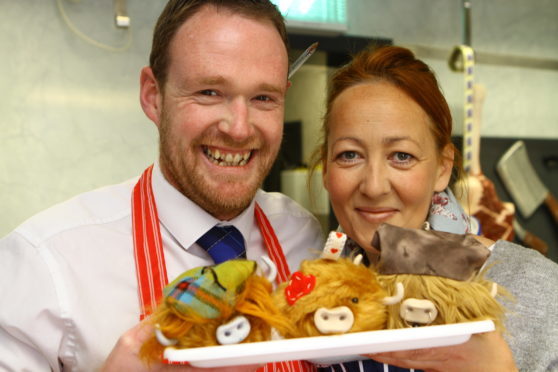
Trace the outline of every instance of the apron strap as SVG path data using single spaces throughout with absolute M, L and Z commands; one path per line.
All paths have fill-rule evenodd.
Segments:
M 257 223 L 262 234 L 266 248 L 271 259 L 277 267 L 278 274 L 276 280 L 278 284 L 279 284 L 288 280 L 290 276 L 290 272 L 287 261 L 277 237 L 269 221 L 260 206 L 256 202 L 254 211 Z
M 142 175 L 133 190 L 132 197 L 132 224 L 134 244 L 134 250 L 140 307 L 140 320 L 142 320 L 156 308 L 163 295 L 163 289 L 168 282 L 162 242 L 159 226 L 158 214 L 152 189 L 151 178 L 153 167 L 152 164 Z

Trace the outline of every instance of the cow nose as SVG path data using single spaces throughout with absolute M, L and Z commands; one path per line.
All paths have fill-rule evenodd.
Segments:
M 244 341 L 249 334 L 251 329 L 250 323 L 246 317 L 242 316 L 238 316 L 229 322 L 222 325 L 217 328 L 216 333 L 216 337 L 219 344 L 223 345 L 236 344 Z
M 331 309 L 319 308 L 314 315 L 314 323 L 319 332 L 323 334 L 340 333 L 348 332 L 352 328 L 354 321 L 354 316 L 351 310 L 347 306 L 342 306 Z
M 400 309 L 400 315 L 403 320 L 409 325 L 414 326 L 422 326 L 427 325 L 431 323 L 436 319 L 438 312 L 435 305 L 431 301 L 427 300 L 422 300 L 413 298 L 409 298 L 402 302 Z

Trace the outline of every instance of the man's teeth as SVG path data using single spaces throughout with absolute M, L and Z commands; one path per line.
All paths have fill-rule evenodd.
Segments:
M 234 154 L 228 153 L 222 153 L 218 150 L 213 150 L 206 148 L 204 152 L 213 163 L 222 166 L 242 166 L 246 164 L 249 159 L 251 155 L 251 151 L 247 151 L 243 153 L 238 153 Z

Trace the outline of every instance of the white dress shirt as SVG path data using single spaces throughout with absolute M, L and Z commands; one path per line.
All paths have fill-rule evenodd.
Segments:
M 137 178 L 121 184 L 106 187 L 80 195 L 34 216 L 0 241 L 0 370 L 17 371 L 93 371 L 101 366 L 122 333 L 138 323 L 140 311 L 133 248 L 131 213 L 131 193 Z M 166 264 L 169 281 L 188 269 L 212 264 L 211 257 L 194 242 L 219 221 L 212 217 L 175 189 L 165 180 L 156 164 L 153 171 L 152 184 L 159 215 Z M 259 190 L 255 198 L 274 228 L 292 272 L 297 269 L 301 260 L 314 257 L 323 246 L 323 238 L 319 223 L 312 215 L 286 196 Z M 266 253 L 254 215 L 254 202 L 241 215 L 228 222 L 239 229 L 245 239 L 248 259 L 257 259 Z

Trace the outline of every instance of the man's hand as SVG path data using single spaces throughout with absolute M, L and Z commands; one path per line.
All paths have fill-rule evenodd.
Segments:
M 153 325 L 147 321 L 143 321 L 122 335 L 111 352 L 101 369 L 102 372 L 119 372 L 123 371 L 146 372 L 184 371 L 193 372 L 198 371 L 202 372 L 219 371 L 243 372 L 254 371 L 261 366 L 258 365 L 236 366 L 218 368 L 197 368 L 189 366 L 175 365 L 169 365 L 161 363 L 153 363 L 149 366 L 139 359 L 139 351 L 143 343 L 150 338 L 154 331 Z
M 511 350 L 501 335 L 497 332 L 486 333 L 473 335 L 466 343 L 452 346 L 382 353 L 367 355 L 372 359 L 384 363 L 405 368 L 421 369 L 427 372 L 499 372 L 517 371 Z

